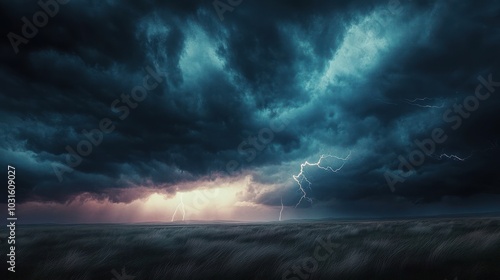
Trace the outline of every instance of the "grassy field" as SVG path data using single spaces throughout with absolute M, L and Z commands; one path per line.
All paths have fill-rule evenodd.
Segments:
M 8 279 L 42 279 L 46 280 L 93 279 L 119 280 L 146 279 L 293 279 L 466 279 L 500 279 L 500 218 L 477 218 L 455 219 L 440 219 L 408 220 L 401 221 L 303 222 L 270 223 L 264 224 L 155 225 L 43 225 L 19 226 L 17 230 L 16 274 L 9 273 Z M 2 233 L 2 247 L 6 248 L 5 233 Z M 4 260 L 2 268 L 5 272 L 8 268 Z

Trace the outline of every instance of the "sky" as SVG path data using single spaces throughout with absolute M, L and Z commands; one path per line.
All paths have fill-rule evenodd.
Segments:
M 205 220 L 272 221 L 294 219 L 413 216 L 493 212 L 500 211 L 499 139 L 500 47 L 500 6 L 497 2 L 384 0 L 380 1 L 225 1 L 62 1 L 1 1 L 0 6 L 1 53 L 0 78 L 0 166 L 12 165 L 16 169 L 15 194 L 19 223 L 73 223 Z M 7 193 L 0 200 L 6 206 Z

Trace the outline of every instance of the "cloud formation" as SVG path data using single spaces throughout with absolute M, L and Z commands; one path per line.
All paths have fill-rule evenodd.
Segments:
M 294 206 L 302 195 L 292 177 L 299 172 L 301 162 L 316 162 L 323 153 L 343 156 L 352 151 L 350 159 L 339 174 L 311 168 L 305 169 L 312 184 L 309 194 L 324 211 L 362 212 L 388 215 L 398 208 L 409 212 L 420 204 L 433 204 L 437 212 L 456 199 L 464 203 L 464 211 L 479 211 L 477 198 L 499 193 L 498 157 L 500 87 L 454 130 L 442 115 L 474 93 L 482 77 L 500 81 L 500 62 L 496 55 L 500 42 L 498 33 L 500 5 L 466 2 L 416 1 L 244 1 L 220 20 L 210 1 L 161 2 L 157 1 L 75 1 L 60 6 L 60 11 L 26 44 L 21 44 L 16 55 L 7 37 L 8 32 L 21 33 L 23 15 L 29 19 L 39 8 L 36 3 L 21 1 L 1 3 L 1 30 L 5 40 L 1 42 L 0 90 L 0 163 L 14 165 L 18 170 L 18 198 L 22 201 L 46 201 L 65 202 L 85 193 L 117 202 L 129 202 L 143 195 L 133 190 L 141 187 L 173 194 L 183 186 L 226 178 L 251 176 L 252 182 L 242 197 L 248 202 L 273 206 L 280 205 L 280 197 L 287 206 Z M 448 138 L 392 193 L 383 174 L 397 169 L 400 155 L 407 157 L 416 147 L 414 140 L 428 138 L 435 127 L 445 128 Z M 67 167 L 68 145 L 75 149 L 88 131 L 98 128 L 101 119 L 110 119 L 115 128 L 113 132 L 105 134 L 101 143 L 59 182 L 53 166 Z M 166 74 L 159 85 L 122 120 L 111 104 L 144 82 L 147 67 Z M 439 156 L 445 152 L 468 160 L 459 161 Z M 131 193 L 109 197 L 118 190 Z M 483 211 L 498 211 L 494 206 Z M 311 207 L 306 202 L 299 207 Z

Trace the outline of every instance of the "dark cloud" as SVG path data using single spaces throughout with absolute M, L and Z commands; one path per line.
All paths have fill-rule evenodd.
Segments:
M 350 203 L 371 213 L 380 205 L 379 198 L 383 197 L 384 203 L 438 203 L 449 197 L 461 199 L 499 193 L 498 174 L 498 89 L 455 130 L 443 118 L 443 113 L 475 92 L 479 76 L 500 81 L 500 63 L 496 55 L 499 45 L 500 5 L 441 1 L 392 1 L 245 1 L 220 20 L 210 1 L 165 2 L 161 1 L 69 1 L 28 43 L 19 45 L 19 53 L 15 54 L 7 37 L 8 32 L 21 33 L 23 15 L 30 19 L 41 8 L 25 0 L 1 4 L 2 31 L 0 81 L 3 85 L 0 95 L 1 165 L 14 164 L 19 171 L 19 200 L 67 201 L 84 192 L 116 201 L 131 201 L 135 195 L 119 193 L 120 189 L 136 187 L 171 189 L 175 183 L 251 173 L 255 184 L 276 185 L 275 190 L 248 196 L 249 201 L 278 206 L 283 195 L 287 205 L 295 204 L 300 195 L 291 176 L 298 173 L 302 161 L 317 161 L 322 152 L 343 156 L 351 150 L 351 158 L 338 174 L 305 168 L 313 185 L 309 194 L 327 208 Z M 435 127 L 443 127 L 449 138 L 392 193 L 383 175 L 398 168 L 398 154 L 407 158 L 417 147 L 413 140 L 429 138 Z M 59 182 L 53 167 L 65 168 L 68 145 L 75 149 L 84 136 L 82 131 L 96 129 L 103 118 L 111 119 L 115 127 L 91 153 Z M 122 120 L 111 104 L 143 81 L 148 72 L 146 66 L 166 74 L 159 85 Z M 227 172 L 227 165 L 232 159 L 239 163 L 234 174 Z M 468 160 L 460 161 L 438 156 L 445 153 L 457 155 Z M 272 123 L 288 122 L 285 129 L 274 130 Z M 258 137 L 267 137 L 272 132 L 270 144 L 262 144 Z M 259 148 L 248 145 L 253 136 L 258 138 Z

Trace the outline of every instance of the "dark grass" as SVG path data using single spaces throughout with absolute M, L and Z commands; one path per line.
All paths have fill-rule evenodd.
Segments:
M 500 218 L 476 218 L 456 219 L 446 218 L 397 221 L 310 222 L 255 224 L 169 225 L 37 225 L 17 227 L 17 249 L 16 274 L 8 273 L 8 279 L 65 279 L 114 279 L 111 269 L 120 272 L 124 266 L 126 272 L 138 279 L 282 279 L 285 272 L 295 266 L 302 266 L 305 259 L 313 257 L 315 249 L 318 245 L 317 238 L 330 239 L 335 243 L 335 249 L 325 261 L 319 261 L 317 269 L 306 279 L 496 279 L 500 279 Z M 296 275 L 289 274 L 285 279 L 302 279 Z M 2 233 L 2 246 L 6 248 L 5 233 Z M 5 261 L 1 268 L 6 271 Z

